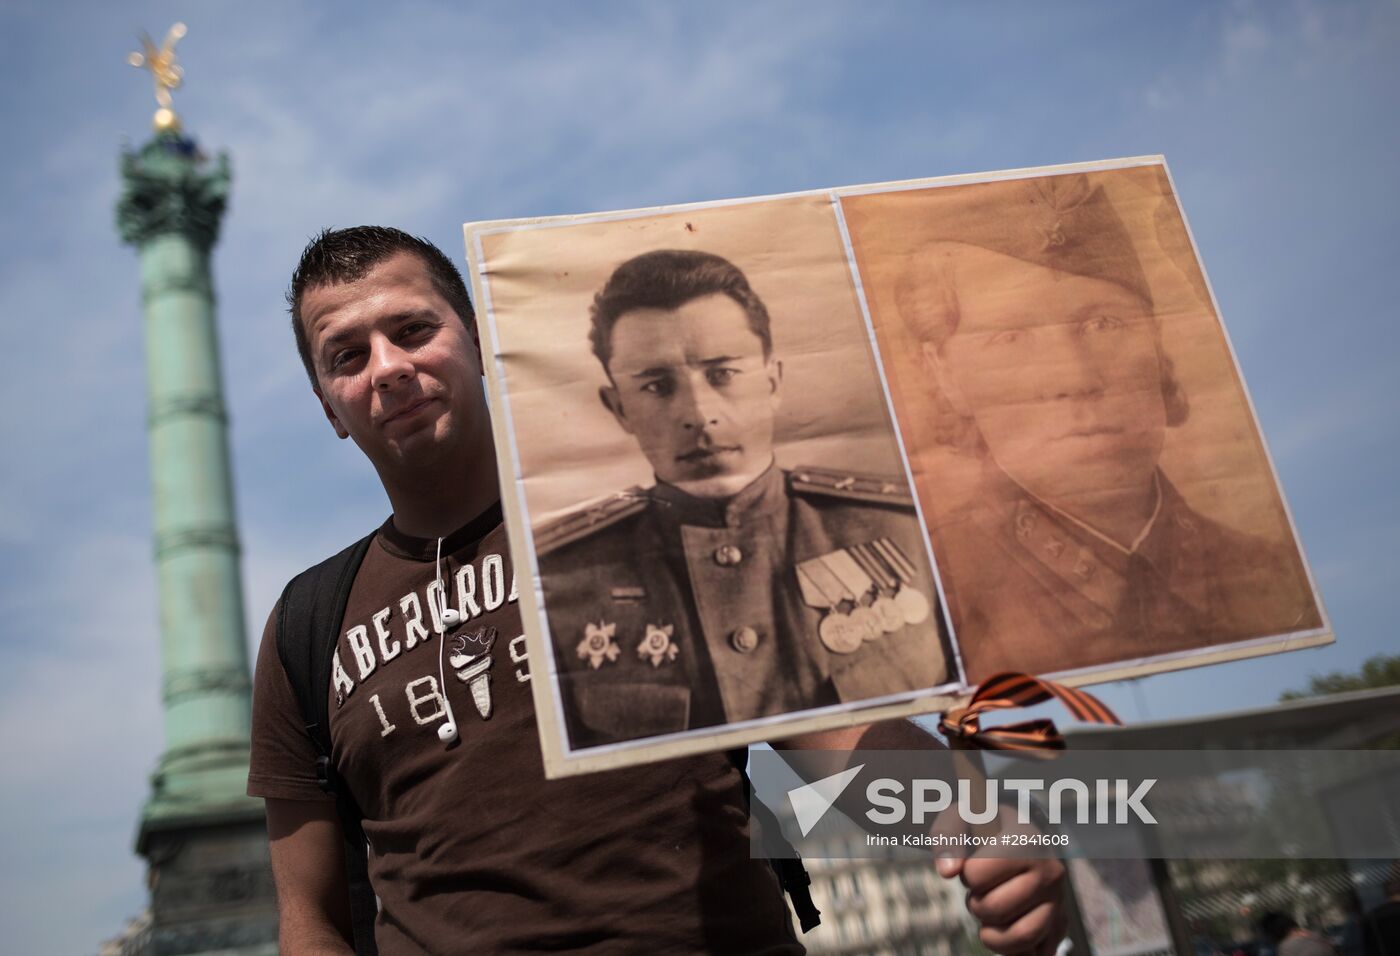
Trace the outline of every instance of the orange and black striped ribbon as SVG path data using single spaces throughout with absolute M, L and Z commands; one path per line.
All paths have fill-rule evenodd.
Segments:
M 985 729 L 980 727 L 980 717 L 985 712 L 1031 706 L 1054 698 L 1064 704 L 1074 718 L 1082 722 L 1117 725 L 1122 723 L 1106 705 L 1089 693 L 1022 673 L 1004 672 L 991 677 L 978 688 L 967 704 L 947 711 L 941 718 L 939 728 L 952 742 L 981 749 L 1032 751 L 1064 750 L 1065 742 L 1053 721 L 1044 718 Z

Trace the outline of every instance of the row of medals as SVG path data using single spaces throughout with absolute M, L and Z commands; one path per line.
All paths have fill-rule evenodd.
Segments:
M 833 653 L 851 654 L 865 643 L 926 620 L 932 610 L 928 597 L 914 586 L 916 568 L 898 544 L 887 538 L 880 538 L 870 542 L 841 549 L 801 563 L 797 567 L 798 579 L 806 604 L 826 611 L 817 629 L 823 645 Z

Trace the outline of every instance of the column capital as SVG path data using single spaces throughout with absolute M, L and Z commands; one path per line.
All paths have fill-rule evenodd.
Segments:
M 138 247 L 158 235 L 172 233 L 181 234 L 202 250 L 208 251 L 217 240 L 220 223 L 230 193 L 231 173 L 227 154 L 222 152 L 212 164 L 194 141 L 173 130 L 157 134 L 138 151 L 124 150 L 121 160 L 122 193 L 116 207 L 117 228 L 124 241 Z

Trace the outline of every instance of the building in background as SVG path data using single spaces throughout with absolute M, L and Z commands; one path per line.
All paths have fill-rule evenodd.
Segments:
M 1360 919 L 1383 902 L 1385 886 L 1398 863 L 1391 860 L 1281 858 L 1249 860 L 1226 859 L 1150 861 L 1151 889 L 1128 900 L 1113 880 L 1102 881 L 1105 919 L 1083 912 L 1090 953 L 1102 956 L 1231 951 L 1259 943 L 1256 924 L 1264 911 L 1285 911 L 1301 925 L 1329 937 L 1342 956 L 1360 956 Z M 1383 687 L 1280 703 L 1273 707 L 1107 729 L 1077 729 L 1065 734 L 1070 749 L 1135 751 L 1172 750 L 1307 751 L 1392 750 L 1400 746 L 1400 687 Z M 1400 780 L 1363 776 L 1352 780 L 1297 778 L 1285 789 L 1302 794 L 1328 820 L 1337 838 L 1358 827 L 1363 832 L 1400 833 L 1400 807 L 1385 796 L 1400 790 Z M 1258 811 L 1241 790 L 1222 782 L 1197 789 L 1200 832 L 1227 834 Z M 1119 948 L 1118 941 L 1136 938 L 1155 928 L 1161 913 L 1171 943 L 1163 948 Z M 1078 860 L 1071 872 L 1081 909 L 1097 889 L 1093 877 Z M 1389 812 L 1378 820 L 1373 808 L 1389 806 Z
M 810 877 L 812 899 L 821 913 L 821 925 L 799 936 L 811 956 L 905 956 L 955 956 L 986 952 L 975 941 L 977 928 L 962 903 L 965 890 L 958 880 L 945 880 L 937 874 L 932 856 L 915 859 L 893 853 L 873 858 L 863 841 L 855 846 L 850 839 L 835 836 L 819 842 L 813 835 L 805 840 L 803 861 Z M 790 802 L 774 800 L 770 806 L 786 833 L 798 829 Z
M 963 905 L 963 888 L 957 880 L 945 880 L 937 874 L 932 860 L 825 858 L 805 857 L 805 863 L 811 877 L 814 901 L 823 914 L 820 926 L 800 938 L 811 956 L 835 956 L 839 954 L 886 956 L 913 954 L 920 956 L 952 956 L 983 951 L 972 943 L 975 934 Z M 833 846 L 833 856 L 844 850 Z

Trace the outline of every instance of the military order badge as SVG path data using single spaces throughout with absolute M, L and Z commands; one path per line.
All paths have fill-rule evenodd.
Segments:
M 521 590 L 546 767 L 551 775 L 581 772 L 936 709 L 998 669 L 1055 673 L 1079 683 L 1330 640 L 1326 621 L 1160 158 L 609 214 L 472 224 L 466 230 L 513 550 L 535 585 Z

